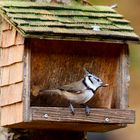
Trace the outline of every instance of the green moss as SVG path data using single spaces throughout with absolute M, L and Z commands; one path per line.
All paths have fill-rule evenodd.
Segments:
M 46 34 L 48 35 L 50 33 L 54 35 L 57 34 L 64 36 L 64 34 L 68 34 L 72 36 L 78 35 L 80 39 L 80 36 L 86 36 L 86 37 L 90 36 L 94 38 L 99 38 L 101 37 L 126 40 L 138 40 L 139 38 L 134 32 L 133 28 L 129 25 L 129 21 L 125 20 L 122 15 L 118 14 L 114 9 L 112 9 L 108 6 L 92 6 L 70 5 L 70 6 L 55 4 L 30 2 L 9 1 L 0 1 L 0 12 L 4 18 L 6 18 L 12 24 L 20 31 L 25 34 L 32 35 L 36 34 L 36 36 L 39 35 L 39 38 L 41 33 Z M 100 31 L 95 31 L 92 26 L 99 26 Z

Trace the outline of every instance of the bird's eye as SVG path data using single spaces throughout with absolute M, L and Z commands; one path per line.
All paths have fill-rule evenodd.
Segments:
M 101 80 L 99 79 L 95 79 L 99 82 Z

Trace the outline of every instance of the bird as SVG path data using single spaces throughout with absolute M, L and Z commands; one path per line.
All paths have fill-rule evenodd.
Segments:
M 100 87 L 106 87 L 110 84 L 105 84 L 101 79 L 94 74 L 90 72 L 85 67 L 84 69 L 85 73 L 84 77 L 80 80 L 75 82 L 69 83 L 71 84 L 61 86 L 56 89 L 52 89 L 48 90 L 49 89 L 40 90 L 40 93 L 38 94 L 46 93 L 57 94 L 63 97 L 69 101 L 69 106 L 70 110 L 73 115 L 75 114 L 75 110 L 72 104 L 75 103 L 82 105 L 85 107 L 85 114 L 88 116 L 90 113 L 90 109 L 86 103 L 96 94 L 96 90 Z

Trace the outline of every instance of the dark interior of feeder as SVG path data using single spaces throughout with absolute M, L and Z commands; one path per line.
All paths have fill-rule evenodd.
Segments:
M 49 94 L 39 95 L 39 91 L 43 89 L 56 89 L 56 88 L 69 83 L 80 80 L 84 76 L 84 72 L 83 68 L 85 67 L 103 80 L 104 82 L 109 84 L 109 86 L 105 88 L 100 88 L 96 91 L 96 95 L 88 102 L 89 107 L 104 108 L 116 108 L 117 96 L 119 93 L 117 89 L 117 85 L 119 78 L 118 74 L 119 68 L 118 64 L 121 50 L 121 46 L 117 44 L 85 42 L 76 41 L 60 41 L 35 39 L 31 39 L 30 43 L 31 53 L 31 106 L 41 106 L 45 107 L 52 106 L 68 106 L 69 102 L 65 99 L 57 95 L 53 95 L 53 96 Z M 75 105 L 76 107 L 80 107 L 79 105 Z

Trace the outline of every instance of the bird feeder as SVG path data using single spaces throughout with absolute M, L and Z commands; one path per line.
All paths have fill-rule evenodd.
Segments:
M 128 67 L 129 64 L 128 59 L 129 54 L 128 43 L 131 42 L 139 42 L 139 37 L 134 32 L 133 28 L 129 26 L 129 21 L 125 20 L 122 15 L 118 14 L 115 10 L 108 6 L 69 6 L 43 3 L 25 2 L 0 2 L 0 12 L 3 17 L 1 39 L 1 51 L 0 62 L 1 78 L 0 89 L 1 93 L 0 97 L 1 115 L 1 126 L 4 126 L 14 128 L 38 128 L 66 130 L 103 132 L 124 127 L 135 122 L 135 111 L 128 109 L 128 84 L 129 80 Z M 74 116 L 70 112 L 67 103 L 59 98 L 42 98 L 37 95 L 42 88 L 54 89 L 62 85 L 68 84 L 72 82 L 80 80 L 84 76 L 83 68 L 85 67 L 98 76 L 104 81 L 110 85 L 105 88 L 100 88 L 97 92 L 95 97 L 89 101 L 89 106 L 92 106 L 90 116 L 86 116 L 83 108 L 76 107 Z

